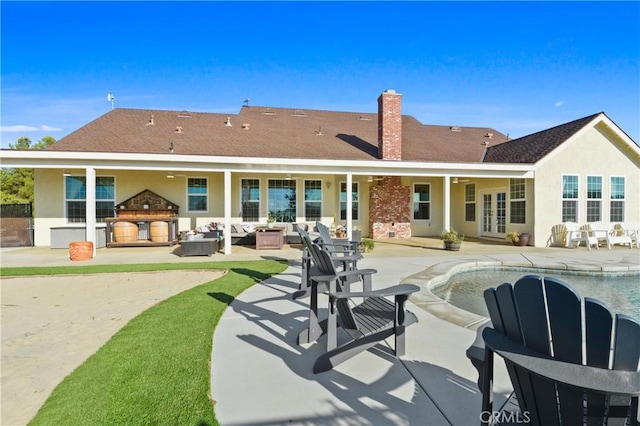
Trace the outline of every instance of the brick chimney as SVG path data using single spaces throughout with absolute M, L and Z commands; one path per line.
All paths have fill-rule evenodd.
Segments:
M 392 89 L 388 89 L 379 96 L 378 101 L 378 157 L 383 160 L 402 160 L 402 120 L 401 103 L 402 95 L 396 92 Z

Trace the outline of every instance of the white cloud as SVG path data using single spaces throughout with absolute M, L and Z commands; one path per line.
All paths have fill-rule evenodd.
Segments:
M 40 130 L 36 127 L 24 125 L 15 125 L 13 126 L 0 126 L 0 131 L 5 132 L 14 132 L 12 133 L 31 131 L 36 131 Z
M 50 131 L 55 132 L 62 131 L 63 129 L 51 126 L 46 125 L 42 125 L 40 128 L 40 130 L 45 131 Z
M 46 125 L 42 125 L 39 127 L 30 126 L 26 125 L 15 125 L 11 126 L 0 126 L 0 131 L 10 133 L 28 132 L 43 131 L 62 131 L 63 129 L 50 126 Z
M 561 100 L 554 103 L 555 108 L 556 107 L 562 107 L 560 106 L 564 105 L 565 101 L 563 100 Z

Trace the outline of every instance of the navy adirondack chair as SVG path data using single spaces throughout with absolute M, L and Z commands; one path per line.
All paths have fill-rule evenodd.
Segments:
M 340 282 L 340 287 L 345 288 L 356 282 L 362 282 L 364 292 L 372 290 L 371 276 L 378 271 L 374 269 L 359 269 L 339 270 L 334 259 L 327 252 L 325 257 L 319 254 L 324 251 L 311 240 L 310 236 L 305 231 L 299 230 L 305 248 L 303 254 L 303 275 L 301 286 L 307 286 L 294 294 L 293 299 L 310 296 L 309 319 L 307 326 L 298 336 L 298 344 L 310 343 L 318 339 L 327 329 L 327 319 L 319 320 L 318 313 L 318 291 L 327 291 L 331 288 L 335 289 L 334 281 Z
M 405 309 L 405 304 L 410 294 L 419 291 L 419 287 L 411 284 L 398 285 L 375 291 L 370 290 L 371 270 L 359 270 L 337 271 L 331 255 L 316 244 L 311 243 L 310 250 L 319 271 L 318 275 L 312 275 L 312 299 L 310 312 L 315 313 L 316 324 L 320 324 L 317 320 L 317 299 L 313 299 L 318 293 L 318 285 L 328 286 L 329 307 L 327 320 L 314 332 L 310 324 L 308 336 L 313 339 L 326 332 L 327 338 L 327 351 L 316 360 L 313 369 L 314 374 L 327 371 L 389 337 L 395 336 L 394 354 L 398 357 L 405 354 L 405 327 L 417 321 L 416 316 Z M 357 274 L 367 281 L 364 292 L 349 292 L 349 281 L 343 278 Z M 338 345 L 338 325 L 351 338 L 347 341 Z M 356 304 L 356 300 L 363 301 Z
M 309 247 L 312 242 L 310 235 L 298 226 L 297 231 L 301 238 L 304 248 L 302 254 L 302 268 L 300 290 L 293 295 L 294 299 L 297 299 L 309 296 L 311 287 L 310 273 L 313 273 L 312 258 Z M 321 241 L 323 237 L 319 237 L 316 241 L 321 247 L 329 252 L 335 265 L 344 271 L 357 270 L 357 261 L 363 258 L 360 253 L 352 254 L 338 254 L 341 252 L 335 249 L 334 244 L 326 244 Z M 348 281 L 352 283 L 359 281 L 359 274 L 347 274 L 342 277 L 342 281 Z M 328 247 L 333 247 L 333 250 L 328 249 Z
M 493 357 L 495 353 L 504 359 L 520 410 L 520 420 L 535 425 L 639 425 L 638 401 L 640 394 L 640 325 L 637 320 L 622 314 L 613 315 L 602 302 L 586 297 L 583 306 L 580 297 L 572 287 L 561 280 L 536 276 L 525 276 L 512 285 L 508 283 L 485 291 L 484 297 L 493 326 L 483 329 L 484 355 L 479 359 L 478 347 L 471 347 L 467 353 L 480 373 L 479 385 L 482 391 L 482 424 L 489 424 L 494 420 L 515 420 L 504 413 L 492 417 L 493 407 Z

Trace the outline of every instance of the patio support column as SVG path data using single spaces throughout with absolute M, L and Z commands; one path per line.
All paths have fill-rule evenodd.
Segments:
M 231 254 L 231 248 L 232 244 L 231 237 L 231 173 L 229 170 L 225 170 L 224 173 L 224 222 L 224 255 Z
M 443 229 L 448 230 L 451 225 L 450 216 L 451 212 L 451 208 L 450 204 L 451 202 L 450 189 L 450 176 L 446 174 L 443 178 Z
M 85 240 L 93 243 L 93 250 L 92 257 L 96 257 L 96 248 L 97 244 L 96 237 L 96 173 L 95 169 L 91 167 L 87 167 L 86 170 L 86 211 L 85 215 L 86 233 Z
M 350 173 L 346 173 L 346 209 L 347 231 L 347 238 L 350 242 L 352 239 L 352 228 L 353 224 L 352 211 L 352 187 L 353 175 Z

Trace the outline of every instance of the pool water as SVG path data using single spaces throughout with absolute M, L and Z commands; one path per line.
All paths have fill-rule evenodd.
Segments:
M 582 299 L 589 297 L 597 299 L 606 304 L 612 312 L 630 315 L 636 319 L 640 319 L 640 274 L 628 275 L 606 275 L 588 276 L 583 274 L 551 273 L 547 271 L 531 269 L 527 270 L 510 270 L 506 268 L 498 269 L 483 269 L 458 273 L 454 275 L 444 284 L 431 289 L 435 295 L 464 310 L 483 316 L 489 316 L 482 296 L 485 289 L 497 286 L 505 282 L 514 283 L 520 278 L 526 275 L 537 275 L 557 278 L 568 284 L 575 289 Z

